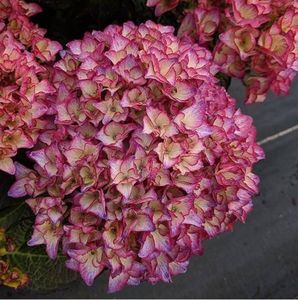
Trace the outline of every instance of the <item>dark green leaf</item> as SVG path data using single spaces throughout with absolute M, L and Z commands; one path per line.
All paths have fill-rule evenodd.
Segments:
M 59 255 L 55 260 L 51 260 L 47 255 L 43 247 L 34 247 L 34 249 L 25 246 L 7 256 L 10 264 L 16 266 L 29 275 L 30 279 L 29 289 L 40 290 L 52 290 L 67 284 L 75 280 L 77 277 L 76 273 L 70 270 L 65 267 L 65 256 Z
M 34 221 L 34 216 L 28 208 L 25 215 L 24 213 L 23 218 L 11 225 L 7 231 L 6 230 L 6 235 L 12 239 L 16 246 L 16 250 L 18 250 L 22 248 L 30 238 L 32 233 L 32 228 Z
M 0 210 L 0 227 L 7 229 L 13 224 L 22 218 L 22 217 L 26 212 L 27 209 L 26 204 L 24 201 L 17 201 L 20 202 L 16 205 L 6 207 Z
M 16 250 L 10 253 L 6 256 L 10 264 L 20 269 L 29 275 L 30 279 L 29 289 L 40 290 L 52 290 L 67 284 L 73 281 L 77 278 L 77 274 L 65 267 L 65 257 L 60 253 L 55 260 L 51 260 L 47 255 L 44 246 L 28 247 L 26 243 L 30 238 L 32 233 L 33 217 L 29 216 L 11 226 L 7 232 L 7 236 L 13 239 L 16 244 Z

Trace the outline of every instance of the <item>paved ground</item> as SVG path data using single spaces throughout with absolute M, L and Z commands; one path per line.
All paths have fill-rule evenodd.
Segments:
M 93 287 L 88 288 L 82 283 L 77 283 L 64 289 L 45 294 L 39 294 L 22 291 L 15 293 L 5 289 L 0 289 L 0 297 L 7 298 L 110 298 L 298 298 L 298 130 L 290 134 L 264 145 L 267 159 L 258 164 L 255 170 L 261 177 L 260 195 L 256 197 L 254 210 L 249 216 L 246 225 L 238 224 L 233 232 L 224 234 L 215 239 L 205 242 L 205 256 L 193 258 L 187 273 L 176 277 L 172 284 L 158 284 L 154 286 L 144 283 L 137 287 L 128 287 L 118 293 L 111 295 L 106 294 L 107 275 L 102 275 L 96 282 Z M 281 99 L 271 96 L 268 102 L 261 105 L 255 105 L 242 108 L 246 113 L 255 117 L 255 123 L 258 129 L 259 140 L 297 124 L 298 124 L 298 81 L 297 78 L 289 96 Z M 231 94 L 240 99 L 243 94 L 243 88 L 235 81 L 231 88 Z

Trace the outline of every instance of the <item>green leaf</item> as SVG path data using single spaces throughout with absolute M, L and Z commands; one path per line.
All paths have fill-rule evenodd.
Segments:
M 32 225 L 33 227 L 35 217 L 34 216 L 29 209 L 29 208 L 26 207 L 26 213 L 24 213 L 23 218 L 19 220 L 12 224 L 6 232 L 6 236 L 10 237 L 12 239 L 16 246 L 16 251 L 17 251 L 27 244 L 27 242 L 30 238 L 32 234 Z
M 8 255 L 7 256 L 10 264 L 17 267 L 29 275 L 30 279 L 29 289 L 40 290 L 52 290 L 67 284 L 77 279 L 77 274 L 70 270 L 65 267 L 65 256 L 58 255 L 56 259 L 52 260 L 47 256 L 43 247 L 35 247 L 34 251 L 26 246 Z
M 0 227 L 7 229 L 14 223 L 18 220 L 20 220 L 26 212 L 27 210 L 26 203 L 23 201 L 17 201 L 20 202 L 16 205 L 6 207 L 0 210 Z
M 43 246 L 28 247 L 26 243 L 30 238 L 32 233 L 33 217 L 29 216 L 11 226 L 7 232 L 7 236 L 13 239 L 16 244 L 16 250 L 6 255 L 9 263 L 14 266 L 17 267 L 29 275 L 30 279 L 29 289 L 38 290 L 50 290 L 55 289 L 76 280 L 77 274 L 65 267 L 65 262 L 66 258 L 60 252 L 55 260 L 51 260 L 47 255 Z

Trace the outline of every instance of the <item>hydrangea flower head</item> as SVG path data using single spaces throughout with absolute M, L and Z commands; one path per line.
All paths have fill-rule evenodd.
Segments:
M 48 113 L 49 105 L 49 100 L 55 89 L 49 80 L 49 67 L 44 65 L 45 62 L 53 61 L 56 53 L 61 49 L 60 44 L 45 38 L 45 30 L 39 28 L 29 21 L 29 17 L 41 11 L 37 4 L 31 4 L 21 1 L 8 0 L 0 2 L 0 79 L 1 83 L 0 90 L 0 170 L 11 174 L 15 174 L 15 167 L 12 159 L 20 148 L 32 148 L 36 143 L 40 129 L 45 126 L 45 121 L 41 118 Z
M 270 88 L 276 94 L 287 94 L 298 69 L 298 60 L 297 39 L 298 29 L 297 25 L 298 13 L 298 5 L 296 0 L 277 1 L 267 0 L 224 0 L 220 1 L 210 0 L 199 1 L 195 4 L 191 1 L 183 0 L 173 3 L 166 1 L 148 1 L 147 6 L 155 6 L 156 15 L 173 9 L 178 5 L 184 3 L 186 7 L 182 16 L 177 16 L 178 10 L 173 13 L 181 22 L 178 32 L 179 37 L 193 40 L 199 44 L 213 50 L 214 60 L 219 67 L 219 71 L 227 76 L 241 79 L 247 88 L 246 103 L 263 102 Z
M 36 216 L 33 235 L 28 245 L 45 244 L 49 256 L 55 258 L 60 244 L 67 259 L 67 266 L 80 273 L 87 285 L 91 285 L 96 277 L 105 269 L 109 270 L 109 292 L 115 292 L 127 285 L 135 285 L 145 280 L 154 284 L 159 281 L 170 282 L 173 276 L 185 272 L 191 256 L 202 254 L 202 242 L 232 228 L 237 219 L 244 221 L 252 206 L 252 196 L 257 193 L 258 177 L 252 173 L 252 165 L 264 156 L 262 150 L 255 142 L 256 132 L 251 119 L 236 109 L 234 100 L 219 86 L 214 76 L 217 70 L 211 53 L 203 47 L 175 38 L 172 27 L 161 26 L 149 21 L 138 26 L 128 22 L 122 26 L 112 25 L 101 31 L 88 32 L 83 39 L 70 42 L 67 50 L 61 52 L 62 59 L 55 64 L 53 78 L 54 86 L 57 91 L 51 109 L 56 112 L 54 123 L 43 130 L 40 136 L 41 143 L 28 154 L 35 162 L 35 167 L 32 171 L 16 163 L 16 181 L 8 194 L 15 197 L 30 195 L 28 203 Z

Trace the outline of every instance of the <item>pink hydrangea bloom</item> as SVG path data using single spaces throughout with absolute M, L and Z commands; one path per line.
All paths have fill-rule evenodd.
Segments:
M 55 90 L 54 86 L 49 82 L 49 67 L 42 64 L 40 60 L 44 62 L 49 61 L 54 59 L 55 55 L 61 48 L 60 44 L 44 38 L 45 31 L 39 28 L 30 21 L 28 17 L 38 13 L 41 9 L 35 4 L 29 4 L 22 1 L 7 0 L 1 2 L 0 24 L 4 24 L 0 28 L 0 79 L 1 83 L 0 90 L 0 170 L 4 171 L 11 174 L 15 174 L 15 167 L 13 163 L 13 157 L 17 154 L 17 150 L 21 148 L 32 148 L 36 142 L 41 128 L 46 127 L 46 122 L 42 117 L 48 113 L 50 100 Z
M 214 61 L 218 64 L 220 72 L 228 76 L 242 79 L 247 87 L 246 103 L 263 102 L 270 89 L 277 94 L 287 94 L 298 69 L 298 29 L 297 25 L 298 13 L 298 5 L 296 0 L 277 1 L 267 0 L 225 0 L 221 1 L 209 0 L 201 0 L 196 4 L 190 0 L 182 17 L 178 16 L 178 22 L 181 18 L 181 24 L 177 35 L 184 39 L 190 39 L 200 44 L 213 49 Z M 154 6 L 157 10 L 164 1 L 152 1 L 149 6 Z M 175 6 L 183 2 L 188 2 L 180 0 Z M 168 11 L 171 6 L 166 6 Z
M 252 165 L 264 157 L 262 150 L 255 142 L 256 132 L 251 119 L 236 109 L 234 101 L 218 83 L 214 76 L 217 71 L 210 52 L 204 48 L 176 38 L 171 27 L 165 27 L 149 21 L 136 27 L 131 21 L 121 26 L 111 25 L 102 32 L 96 31 L 86 34 L 84 39 L 70 42 L 66 51 L 61 52 L 62 59 L 55 64 L 53 78 L 56 101 L 52 102 L 51 110 L 56 112 L 53 123 L 40 133 L 40 145 L 29 152 L 29 157 L 35 161 L 34 171 L 17 164 L 16 181 L 11 188 L 9 194 L 14 197 L 29 195 L 33 198 L 27 201 L 36 215 L 33 235 L 29 245 L 45 244 L 50 257 L 55 257 L 59 242 L 68 259 L 66 266 L 80 273 L 87 285 L 91 285 L 96 277 L 105 269 L 109 270 L 109 292 L 115 292 L 127 285 L 135 285 L 145 280 L 154 283 L 159 281 L 170 282 L 173 276 L 185 272 L 191 256 L 202 254 L 202 242 L 232 228 L 237 219 L 244 222 L 247 214 L 252 209 L 252 196 L 257 193 L 258 177 L 252 173 Z

